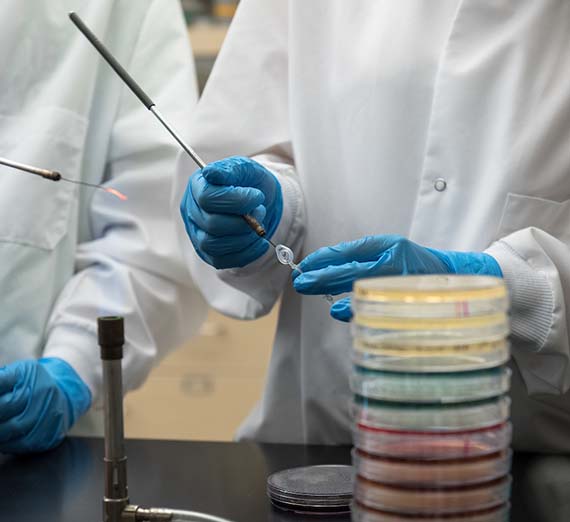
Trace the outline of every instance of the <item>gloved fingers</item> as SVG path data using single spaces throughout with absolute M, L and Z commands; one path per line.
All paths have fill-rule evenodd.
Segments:
M 259 202 L 264 200 L 264 194 L 257 189 L 237 187 L 224 187 L 209 185 L 199 171 L 192 177 L 187 185 L 185 193 L 180 204 L 180 210 L 186 231 L 199 257 L 205 262 L 219 269 L 236 268 L 245 266 L 265 254 L 268 248 L 268 243 L 257 236 L 251 229 L 241 215 L 233 215 L 211 210 L 207 204 L 205 209 L 196 198 L 203 197 L 206 201 L 212 186 L 216 190 L 223 189 L 227 191 L 226 195 L 239 189 L 253 195 L 246 207 L 232 210 L 240 214 L 250 214 L 258 221 L 264 223 L 266 215 L 266 208 Z M 224 241 L 218 241 L 222 237 Z
M 266 252 L 269 246 L 266 241 L 254 235 L 254 242 L 247 247 L 235 252 L 215 256 L 208 254 L 202 250 L 201 246 L 202 242 L 201 235 L 204 233 L 191 222 L 186 222 L 185 227 L 196 252 L 203 261 L 218 269 L 238 268 L 245 266 L 255 260 Z
M 43 408 L 39 407 L 32 412 L 28 412 L 27 409 L 22 412 L 18 416 L 12 417 L 5 421 L 0 423 L 0 449 L 5 444 L 13 442 L 23 438 L 31 431 L 38 420 L 38 416 L 43 413 Z M 28 410 L 31 406 L 28 400 Z
M 195 235 L 195 240 L 197 247 L 200 251 L 213 258 L 234 254 L 239 254 L 251 247 L 251 245 L 260 238 L 251 230 L 247 234 L 227 236 L 213 236 L 198 228 Z
M 185 214 L 182 204 L 180 208 L 182 214 L 184 226 L 186 231 L 186 233 L 192 244 L 196 253 L 206 262 L 209 262 L 204 256 L 197 248 L 196 236 L 199 229 L 192 220 L 190 220 Z
M 188 218 L 193 221 L 198 228 L 211 235 L 216 236 L 220 236 L 242 235 L 251 232 L 252 230 L 247 223 L 241 216 L 228 214 L 210 213 L 200 209 L 196 204 L 189 208 Z M 265 206 L 261 205 L 249 213 L 253 217 L 260 223 L 262 223 L 266 214 Z
M 351 305 L 351 297 L 347 297 L 337 301 L 331 306 L 330 310 L 330 314 L 333 318 L 344 322 L 348 322 L 352 320 L 353 316 Z
M 248 187 L 259 187 L 263 185 L 268 181 L 267 177 L 272 175 L 268 170 L 259 163 L 245 157 L 235 156 L 211 163 L 202 169 L 202 173 L 204 177 L 208 182 L 216 185 Z
M 202 260 L 207 263 L 213 266 L 213 263 L 211 257 L 207 255 L 199 249 L 199 245 L 197 237 L 200 230 L 192 221 L 188 220 L 184 220 L 184 223 L 187 234 L 190 239 L 195 251 Z
M 336 295 L 338 294 L 352 291 L 353 281 L 359 278 L 370 277 L 370 271 L 376 264 L 371 262 L 359 263 L 354 261 L 338 266 L 332 266 L 307 272 L 303 272 L 294 279 L 293 284 L 294 288 L 300 293 L 309 295 L 328 294 Z
M 317 250 L 306 257 L 299 264 L 299 269 L 303 272 L 307 272 L 333 266 L 342 265 L 353 261 L 362 263 L 378 259 L 384 251 L 392 247 L 403 240 L 402 236 L 390 235 L 382 236 L 367 236 L 354 241 L 340 243 L 336 245 L 322 248 Z
M 205 253 L 200 247 L 199 234 L 203 232 L 190 220 L 184 220 L 185 229 L 198 256 L 206 263 L 218 269 L 225 269 L 242 267 L 252 262 L 262 255 L 267 251 L 269 244 L 264 240 L 255 235 L 256 241 L 247 248 L 234 253 L 216 257 Z
M 226 186 L 208 183 L 202 174 L 191 177 L 190 184 L 190 189 L 194 200 L 201 209 L 207 212 L 213 213 L 232 214 L 242 215 L 250 212 L 260 205 L 264 204 L 265 198 L 263 192 L 256 188 L 251 187 L 231 186 Z
M 49 412 L 47 412 L 49 401 L 41 410 L 41 416 L 37 417 L 33 423 L 31 416 L 27 422 L 22 422 L 18 423 L 13 420 L 6 423 L 0 424 L 0 453 L 13 454 L 21 454 L 46 451 L 56 446 L 61 443 L 65 436 L 65 431 L 63 425 L 63 411 L 52 404 Z M 12 432 L 13 437 L 2 440 L 2 435 L 5 431 L 8 433 Z
M 0 395 L 11 392 L 19 381 L 20 374 L 17 368 L 13 365 L 11 365 L 0 368 Z
M 74 420 L 88 408 L 91 400 L 91 394 L 88 388 L 70 365 L 62 359 L 54 358 L 45 358 L 39 360 L 21 361 L 13 364 L 19 373 L 20 378 L 14 389 L 12 400 L 6 396 L 0 397 L 0 411 L 4 417 L 0 422 L 0 453 L 21 453 L 33 451 L 43 451 L 52 447 L 61 441 Z
M 23 387 L 0 396 L 0 423 L 4 422 L 23 413 L 28 403 L 29 397 L 29 387 Z

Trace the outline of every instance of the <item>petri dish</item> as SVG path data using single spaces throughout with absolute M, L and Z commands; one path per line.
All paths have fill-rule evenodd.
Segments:
M 370 318 L 355 314 L 352 325 L 352 334 L 354 338 L 366 340 L 370 346 L 388 344 L 442 346 L 457 345 L 467 345 L 499 340 L 505 338 L 509 332 L 509 320 L 505 313 L 488 316 L 479 316 L 460 319 L 450 319 L 416 318 L 412 316 L 404 318 Z
M 451 459 L 439 461 L 412 460 L 377 457 L 355 449 L 352 453 L 353 459 L 353 465 L 358 475 L 370 481 L 391 485 L 414 486 L 418 487 L 427 486 L 434 486 L 445 487 L 467 485 L 489 482 L 509 474 L 512 457 L 511 449 L 480 457 L 469 458 Z
M 458 459 L 483 456 L 504 451 L 510 446 L 512 435 L 512 426 L 510 422 L 506 422 L 488 428 L 462 431 L 438 432 L 404 431 L 371 428 L 361 425 L 354 426 L 353 435 L 354 446 L 366 453 L 373 455 L 410 459 L 433 460 Z
M 510 476 L 474 486 L 446 488 L 406 488 L 376 483 L 357 476 L 355 483 L 354 500 L 368 508 L 395 513 L 417 515 L 439 515 L 480 511 L 504 505 L 508 502 L 510 494 L 511 480 Z
M 401 515 L 369 509 L 355 502 L 352 507 L 352 522 L 508 522 L 510 507 L 508 503 L 504 505 L 486 510 L 462 514 L 437 516 L 439 515 L 417 516 L 411 515 Z
M 490 316 L 507 313 L 508 307 L 508 295 L 503 279 L 488 276 L 450 275 L 412 275 L 408 276 L 382 277 L 357 280 L 354 286 L 353 305 L 354 315 L 366 318 L 427 318 L 458 319 L 482 316 Z
M 397 342 L 381 343 L 360 338 L 355 338 L 353 344 L 353 364 L 364 368 L 388 371 L 418 373 L 448 373 L 474 371 L 492 368 L 505 364 L 510 359 L 510 347 L 508 341 L 502 337 L 496 340 L 470 344 L 464 343 L 462 339 L 457 339 L 454 344 L 445 345 L 439 344 L 417 344 L 415 339 L 413 343 L 407 344 L 405 337 Z
M 349 512 L 353 494 L 353 466 L 337 465 L 319 465 L 288 469 L 270 475 L 267 480 L 267 493 L 273 505 L 280 509 L 297 513 L 329 515 Z
M 353 418 L 357 424 L 372 428 L 421 431 L 452 431 L 476 429 L 498 425 L 508 420 L 510 408 L 510 398 L 504 395 L 499 397 L 484 400 L 451 404 L 416 404 L 379 401 L 359 396 L 354 396 L 353 407 Z
M 510 384 L 511 370 L 504 366 L 483 370 L 468 372 L 436 373 L 419 373 L 382 371 L 356 366 L 351 377 L 351 389 L 358 396 L 384 401 L 424 403 L 457 403 L 496 397 L 504 394 L 509 390 Z

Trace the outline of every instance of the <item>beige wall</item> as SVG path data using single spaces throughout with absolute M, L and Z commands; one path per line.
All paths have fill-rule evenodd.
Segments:
M 277 308 L 268 317 L 250 322 L 232 320 L 212 312 L 200 335 L 186 346 L 167 357 L 151 374 L 144 386 L 139 390 L 128 395 L 125 402 L 125 428 L 127 437 L 187 440 L 231 440 L 236 429 L 258 399 L 262 390 L 276 323 Z

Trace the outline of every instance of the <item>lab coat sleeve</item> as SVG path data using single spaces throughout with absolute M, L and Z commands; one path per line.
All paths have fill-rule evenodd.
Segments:
M 513 342 L 513 356 L 519 367 L 530 395 L 549 394 L 559 395 L 570 389 L 570 346 L 569 341 L 570 305 L 570 245 L 541 229 L 530 227 L 512 233 L 491 245 L 487 252 L 495 258 L 501 267 L 511 297 L 511 331 Z
M 305 218 L 302 191 L 294 164 L 289 125 L 288 60 L 288 2 L 281 0 L 243 0 L 240 4 L 192 122 L 192 143 L 207 162 L 234 155 L 245 155 L 257 160 L 275 174 L 281 185 L 284 198 L 284 210 L 280 224 L 272 239 L 276 243 L 285 243 L 299 255 L 303 240 Z M 259 259 L 242 269 L 216 270 L 205 263 L 196 255 L 182 227 L 179 227 L 189 265 L 195 279 L 210 305 L 225 314 L 242 319 L 253 319 L 269 312 L 290 280 L 290 269 L 279 264 L 272 249 Z M 176 202 L 180 201 L 190 174 L 195 168 L 189 160 L 183 160 L 180 164 Z
M 62 358 L 71 364 L 91 389 L 95 405 L 100 397 L 102 375 L 96 336 L 96 317 L 104 315 L 119 315 L 125 318 L 126 340 L 123 367 L 125 391 L 141 384 L 158 358 L 182 343 L 197 330 L 206 313 L 206 306 L 188 275 L 173 225 L 175 217 L 171 204 L 171 194 L 179 148 L 129 90 L 123 88 L 110 137 L 105 177 L 108 184 L 128 196 L 128 201 L 123 202 L 101 191 L 94 192 L 89 209 L 91 239 L 77 246 L 75 262 L 76 272 L 61 294 L 50 317 L 44 356 Z M 178 3 L 174 0 L 154 0 L 149 7 L 130 61 L 125 66 L 148 92 L 164 115 L 184 136 L 188 136 L 188 120 L 197 100 L 195 73 L 186 30 Z

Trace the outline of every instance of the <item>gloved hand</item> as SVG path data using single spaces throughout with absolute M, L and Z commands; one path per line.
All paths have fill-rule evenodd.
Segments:
M 44 451 L 53 448 L 62 441 L 66 433 L 80 416 L 87 411 L 91 403 L 91 394 L 89 389 L 69 364 L 58 358 L 45 358 L 38 360 L 26 360 L 13 363 L 0 369 L 0 452 L 13 454 Z
M 304 294 L 338 294 L 351 291 L 355 279 L 383 276 L 415 274 L 478 274 L 502 277 L 502 272 L 496 260 L 486 253 L 443 251 L 423 247 L 400 236 L 390 235 L 380 236 L 368 236 L 351 242 L 341 243 L 335 246 L 322 248 L 307 256 L 299 265 L 300 272 L 293 272 L 294 286 L 297 291 Z M 331 308 L 330 313 L 334 318 L 348 322 L 352 317 L 349 297 L 336 302 Z
M 242 267 L 262 256 L 268 250 L 268 243 L 262 239 L 250 228 L 241 215 L 248 213 L 257 219 L 264 227 L 269 240 L 277 228 L 283 211 L 283 200 L 281 187 L 275 176 L 259 163 L 244 157 L 231 157 L 210 164 L 194 173 L 189 181 L 180 206 L 182 217 L 188 234 L 197 253 L 205 262 L 219 269 Z

